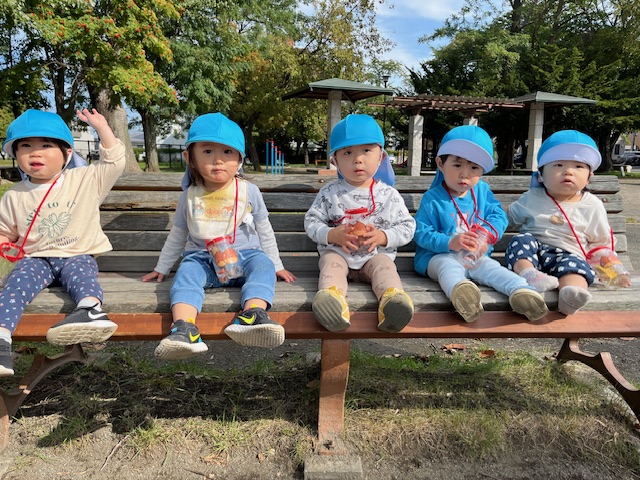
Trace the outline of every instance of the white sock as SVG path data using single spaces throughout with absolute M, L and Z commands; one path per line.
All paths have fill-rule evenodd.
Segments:
M 101 304 L 92 299 L 88 298 L 90 297 L 85 297 L 77 304 L 76 308 L 92 308 L 98 311 L 102 311 Z
M 550 290 L 557 288 L 559 286 L 559 282 L 557 278 L 540 271 L 533 267 L 529 267 L 521 271 L 518 275 L 525 279 L 530 286 L 534 287 L 536 291 L 541 293 Z
M 566 315 L 574 314 L 578 311 L 590 301 L 593 296 L 584 288 L 576 286 L 566 286 L 561 289 L 559 293 L 558 310 Z

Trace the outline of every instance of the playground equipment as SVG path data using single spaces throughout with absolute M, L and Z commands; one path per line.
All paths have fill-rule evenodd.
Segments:
M 282 151 L 276 146 L 273 140 L 266 139 L 266 174 L 284 174 L 284 155 Z

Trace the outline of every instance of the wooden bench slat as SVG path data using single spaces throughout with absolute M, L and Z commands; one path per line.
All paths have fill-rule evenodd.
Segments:
M 285 326 L 288 338 L 336 339 L 345 338 L 480 338 L 569 338 L 573 337 L 596 338 L 606 338 L 640 335 L 640 314 L 629 315 L 628 312 L 613 311 L 594 314 L 584 311 L 568 317 L 553 312 L 542 321 L 532 323 L 514 318 L 509 312 L 488 312 L 471 325 L 460 322 L 458 315 L 453 312 L 418 312 L 413 320 L 402 332 L 391 334 L 377 330 L 377 318 L 374 312 L 354 313 L 348 330 L 340 332 L 330 332 L 315 322 L 312 312 L 273 312 L 272 319 Z M 168 334 L 171 321 L 170 314 L 113 314 L 110 318 L 120 326 L 112 339 L 125 341 L 140 340 L 159 340 Z M 14 337 L 18 341 L 44 340 L 48 328 L 60 319 L 60 315 L 43 315 L 33 316 L 25 315 L 25 321 L 19 324 Z M 222 332 L 234 316 L 230 313 L 203 313 L 198 319 L 199 330 L 205 340 L 229 338 Z

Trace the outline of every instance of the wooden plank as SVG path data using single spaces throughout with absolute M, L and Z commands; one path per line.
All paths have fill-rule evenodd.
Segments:
M 567 317 L 557 313 L 551 313 L 539 322 L 528 322 L 510 312 L 487 312 L 475 322 L 470 324 L 463 322 L 454 312 L 417 312 L 413 320 L 400 332 L 394 334 L 377 330 L 377 312 L 357 312 L 352 315 L 350 327 L 342 332 L 330 332 L 315 321 L 312 312 L 273 312 L 270 317 L 285 327 L 287 339 L 313 338 L 328 339 L 384 338 L 600 338 L 614 338 L 622 336 L 640 336 L 640 311 L 636 310 L 632 312 L 620 311 L 608 311 L 582 312 Z M 109 317 L 120 326 L 111 339 L 115 341 L 150 340 L 159 340 L 168 334 L 171 319 L 169 314 L 150 313 L 138 314 L 113 314 Z M 61 315 L 26 315 L 13 334 L 14 341 L 44 341 L 47 329 L 61 319 Z M 197 323 L 204 340 L 228 339 L 223 331 L 233 318 L 234 313 L 204 313 L 198 316 Z
M 114 210 L 164 212 L 175 211 L 181 192 L 169 191 L 150 191 L 146 192 L 130 191 L 111 191 L 101 206 L 101 211 L 110 211 Z M 270 212 L 306 212 L 312 204 L 315 196 L 304 192 L 290 192 L 284 193 L 264 192 L 263 195 L 266 206 Z M 607 213 L 618 213 L 622 211 L 623 205 L 621 196 L 617 194 L 603 194 L 598 196 L 604 203 Z M 407 207 L 411 212 L 415 212 L 419 208 L 423 193 L 401 193 Z M 504 194 L 496 194 L 496 198 L 501 202 L 505 208 L 519 197 L 520 193 L 506 193 Z
M 291 191 L 317 192 L 328 180 L 315 174 L 271 175 L 256 174 L 247 176 L 248 180 L 257 185 L 263 191 L 287 192 Z M 180 192 L 182 173 L 149 173 L 123 174 L 114 187 L 115 190 L 153 190 L 170 189 Z M 529 188 L 530 176 L 488 175 L 483 177 L 495 193 L 520 193 L 525 191 Z M 433 175 L 427 175 L 419 177 L 397 176 L 395 186 L 398 190 L 418 193 L 426 191 L 432 183 Z M 598 174 L 591 178 L 589 189 L 596 193 L 615 193 L 619 191 L 618 178 L 612 175 Z
M 152 282 L 145 283 L 140 280 L 140 275 L 101 275 L 100 282 L 105 291 L 104 308 L 106 312 L 121 313 L 170 312 L 169 290 L 171 283 L 171 277 L 162 283 Z M 277 282 L 273 311 L 277 312 L 294 311 L 310 311 L 311 303 L 317 289 L 317 275 L 300 274 L 297 281 L 292 283 Z M 403 286 L 412 299 L 417 311 L 430 311 L 451 312 L 453 308 L 436 283 L 413 272 L 402 272 Z M 584 311 L 615 310 L 637 311 L 637 297 L 640 293 L 640 275 L 633 275 L 631 288 L 606 290 L 598 287 L 590 287 L 593 298 Z M 237 287 L 206 289 L 203 312 L 236 312 L 240 310 L 241 290 Z M 27 313 L 51 313 L 70 312 L 74 306 L 68 296 L 58 287 L 43 290 L 27 308 Z M 367 311 L 376 311 L 378 304 L 369 284 L 357 282 L 351 282 L 347 294 L 347 299 L 352 312 Z M 487 287 L 481 287 L 483 304 L 486 311 L 510 310 L 507 297 Z M 550 310 L 557 309 L 557 291 L 543 293 Z

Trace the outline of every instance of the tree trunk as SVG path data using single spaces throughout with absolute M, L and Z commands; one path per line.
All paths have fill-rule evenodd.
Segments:
M 144 135 L 145 157 L 147 164 L 146 172 L 160 172 L 157 146 L 156 139 L 156 126 L 154 117 L 146 109 L 141 109 L 137 112 L 141 115 Z
M 125 145 L 126 163 L 125 168 L 125 172 L 142 172 L 136 160 L 128 130 L 128 122 L 126 112 L 122 104 L 119 100 L 116 101 L 109 90 L 103 89 L 96 91 L 89 89 L 91 100 L 97 111 L 104 115 L 109 125 L 112 129 L 116 137 L 120 139 Z
M 305 167 L 308 167 L 309 165 L 309 152 L 308 143 L 307 139 L 305 139 L 303 144 L 304 160 Z
M 251 133 L 253 130 L 253 123 L 249 123 L 244 130 L 245 134 L 245 140 L 246 144 L 245 149 L 252 163 L 255 172 L 259 172 L 262 171 L 257 150 L 253 136 Z

